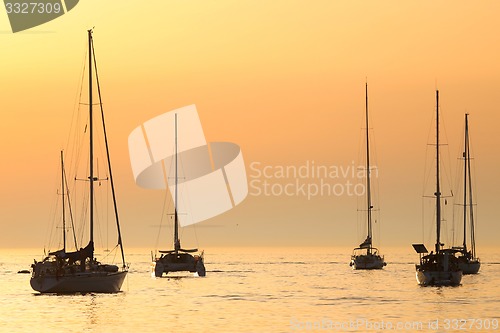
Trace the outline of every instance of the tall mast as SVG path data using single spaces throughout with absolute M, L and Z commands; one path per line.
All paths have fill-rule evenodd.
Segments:
M 365 110 L 366 116 L 365 114 L 366 120 L 366 158 L 367 180 L 367 217 L 368 231 L 367 238 L 369 239 L 370 245 L 369 249 L 371 248 L 372 242 L 372 216 L 371 212 L 372 208 L 371 197 L 371 191 L 370 172 L 371 174 L 370 165 L 369 142 L 369 131 L 368 108 L 368 94 L 367 81 L 365 84 Z
M 467 159 L 468 167 L 469 189 L 469 197 L 470 215 L 471 237 L 471 248 L 473 257 L 475 258 L 475 230 L 474 225 L 473 204 L 472 189 L 471 166 L 470 147 L 468 127 L 468 114 L 466 114 L 466 122 L 467 144 Z
M 89 71 L 89 131 L 90 141 L 89 166 L 89 190 L 90 210 L 89 214 L 90 218 L 90 243 L 93 243 L 93 223 L 94 215 L 93 217 L 94 203 L 94 185 L 93 162 L 93 111 L 92 88 L 92 32 L 91 28 L 88 32 L 88 37 Z
M 64 169 L 63 152 L 61 149 L 61 179 L 62 199 L 62 214 L 63 234 L 63 250 L 66 251 L 66 231 L 65 210 L 65 186 Z
M 178 187 L 177 189 L 178 183 L 178 158 L 177 153 L 178 155 L 177 133 L 177 114 L 175 114 L 175 202 L 174 209 L 175 207 L 174 218 L 174 249 L 176 253 L 180 250 L 180 242 L 178 234 Z
M 465 138 L 463 158 L 464 158 L 464 193 L 463 204 L 464 208 L 463 215 L 463 246 L 464 252 L 467 252 L 466 237 L 466 231 L 467 209 L 467 190 L 468 168 L 468 114 L 465 114 Z
M 436 200 L 436 231 L 437 235 L 435 247 L 436 253 L 438 253 L 440 249 L 440 240 L 441 206 L 441 201 L 440 203 L 441 198 L 440 187 L 439 152 L 439 92 L 440 91 L 436 90 L 436 194 L 435 192 Z

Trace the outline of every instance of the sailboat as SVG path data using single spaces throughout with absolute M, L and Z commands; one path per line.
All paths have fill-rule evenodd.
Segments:
M 373 247 L 372 240 L 372 212 L 373 208 L 371 194 L 371 185 L 370 176 L 371 172 L 370 165 L 369 134 L 368 105 L 368 93 L 367 82 L 365 85 L 365 106 L 366 128 L 366 173 L 367 179 L 366 184 L 367 206 L 367 236 L 364 242 L 354 249 L 351 258 L 350 266 L 354 269 L 382 269 L 386 264 L 383 256 L 380 255 L 377 248 Z
M 99 180 L 94 173 L 93 114 L 92 87 L 92 68 L 95 67 L 97 85 L 100 99 L 100 91 L 93 45 L 92 30 L 88 30 L 89 76 L 89 143 L 90 147 L 89 152 L 89 221 L 90 229 L 89 242 L 84 248 L 71 252 L 67 252 L 65 240 L 62 249 L 51 252 L 40 262 L 35 261 L 32 265 L 32 275 L 30 282 L 32 288 L 41 293 L 114 293 L 119 292 L 128 271 L 125 261 L 121 234 L 116 205 L 116 199 L 111 167 L 103 112 L 101 103 L 101 111 L 110 182 L 118 235 L 118 244 L 121 252 L 122 268 L 112 264 L 103 264 L 94 257 L 94 182 Z M 63 175 L 63 194 L 66 187 Z M 63 227 L 63 234 L 66 232 Z M 62 167 L 64 175 L 63 161 Z
M 177 132 L 177 112 L 175 115 L 175 178 L 174 201 L 174 250 L 164 250 L 158 251 L 161 253 L 160 257 L 154 256 L 152 266 L 152 271 L 156 277 L 161 277 L 163 273 L 167 274 L 171 272 L 187 271 L 198 274 L 198 276 L 204 277 L 206 274 L 203 258 L 203 253 L 194 255 L 190 254 L 198 252 L 198 249 L 183 249 L 180 242 L 179 231 L 178 208 L 178 155 Z
M 463 156 L 464 162 L 464 184 L 463 207 L 463 243 L 461 247 L 452 247 L 462 254 L 458 256 L 459 267 L 463 272 L 463 274 L 477 274 L 481 266 L 479 258 L 476 257 L 474 220 L 472 192 L 472 184 L 470 156 L 469 137 L 468 114 L 465 114 L 465 139 Z M 467 209 L 469 209 L 470 235 L 471 246 L 468 250 L 467 243 Z
M 434 285 L 448 285 L 452 286 L 460 284 L 462 277 L 462 271 L 459 266 L 457 257 L 455 257 L 456 250 L 452 249 L 446 249 L 440 239 L 441 227 L 441 199 L 440 176 L 440 168 L 439 117 L 439 91 L 436 89 L 436 190 L 434 194 L 436 199 L 436 235 L 435 254 L 432 250 L 429 254 L 424 244 L 413 244 L 414 249 L 419 255 L 420 263 L 416 265 L 416 277 L 418 284 L 423 286 Z

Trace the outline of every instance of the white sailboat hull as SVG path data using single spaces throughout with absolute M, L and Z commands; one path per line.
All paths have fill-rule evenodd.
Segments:
M 85 272 L 62 276 L 55 276 L 53 275 L 32 277 L 30 281 L 31 287 L 36 291 L 43 293 L 87 293 L 91 292 L 100 293 L 114 293 L 119 292 L 128 271 L 112 272 Z
M 353 269 L 357 270 L 362 269 L 381 269 L 387 264 L 384 262 L 384 258 L 378 255 L 370 254 L 362 254 L 364 255 L 360 255 L 352 256 L 350 265 Z
M 419 285 L 426 286 L 455 286 L 460 284 L 462 277 L 462 271 L 445 271 L 417 270 L 416 274 L 416 278 Z

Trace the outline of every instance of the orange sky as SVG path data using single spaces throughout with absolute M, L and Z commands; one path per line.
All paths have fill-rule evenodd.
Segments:
M 163 196 L 161 192 L 140 189 L 134 184 L 128 156 L 127 138 L 131 130 L 154 116 L 184 105 L 196 104 L 208 141 L 231 141 L 241 146 L 249 175 L 252 161 L 271 166 L 300 166 L 310 160 L 322 165 L 347 166 L 358 160 L 364 108 L 364 82 L 368 77 L 371 117 L 377 157 L 382 246 L 401 246 L 422 240 L 422 190 L 428 137 L 434 115 L 435 89 L 439 87 L 452 173 L 461 148 L 464 112 L 470 112 L 471 140 L 475 157 L 478 210 L 477 245 L 494 245 L 500 229 L 496 220 L 499 180 L 496 173 L 500 164 L 499 132 L 496 128 L 500 122 L 500 40 L 499 4 L 496 0 L 473 4 L 467 1 L 384 1 L 372 2 L 319 0 L 245 1 L 132 1 L 108 2 L 84 0 L 63 17 L 25 32 L 12 34 L 6 14 L 0 14 L 0 92 L 2 119 L 0 126 L 3 183 L 1 190 L 0 240 L 3 246 L 42 247 L 46 241 L 60 149 L 65 146 L 76 98 L 86 46 L 86 30 L 95 25 L 94 37 L 122 217 L 124 245 L 148 246 L 155 241 Z M 238 208 L 196 226 L 199 246 L 250 245 L 358 245 L 363 233 L 358 230 L 356 197 L 272 197 L 250 195 Z

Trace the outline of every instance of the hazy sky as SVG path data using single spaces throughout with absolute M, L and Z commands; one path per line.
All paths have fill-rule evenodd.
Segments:
M 309 198 L 296 188 L 322 182 L 310 174 L 299 179 L 261 173 L 297 168 L 313 164 L 342 172 L 356 167 L 361 160 L 365 82 L 368 78 L 372 133 L 375 141 L 379 214 L 376 229 L 381 246 L 405 246 L 422 241 L 422 217 L 430 211 L 432 221 L 432 204 L 423 204 L 425 168 L 432 163 L 427 144 L 432 142 L 436 87 L 440 90 L 445 133 L 446 153 L 451 177 L 456 177 L 457 159 L 462 148 L 464 113 L 469 112 L 477 197 L 477 246 L 496 246 L 500 228 L 495 208 L 500 200 L 498 171 L 500 164 L 500 66 L 499 1 L 337 1 L 333 0 L 213 1 L 110 1 L 84 0 L 61 18 L 24 32 L 12 34 L 6 13 L 0 14 L 0 95 L 2 118 L 0 123 L 1 175 L 0 241 L 2 247 L 17 246 L 42 248 L 46 242 L 51 209 L 57 189 L 59 150 L 65 147 L 78 90 L 86 48 L 86 30 L 95 26 L 94 38 L 104 100 L 125 245 L 154 247 L 165 194 L 135 186 L 126 143 L 130 132 L 145 121 L 170 110 L 195 103 L 208 141 L 229 141 L 241 145 L 251 189 L 245 201 L 231 211 L 196 225 L 197 246 L 332 245 L 355 246 L 363 240 L 356 196 L 315 194 Z M 291 195 L 264 195 L 264 179 L 277 187 L 288 184 Z M 322 180 L 332 184 L 356 180 L 349 174 L 336 178 L 329 176 Z M 432 243 L 430 224 L 426 222 L 425 241 Z M 452 215 L 446 216 L 451 226 Z

